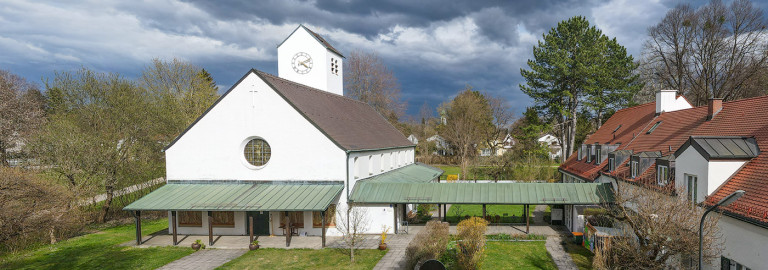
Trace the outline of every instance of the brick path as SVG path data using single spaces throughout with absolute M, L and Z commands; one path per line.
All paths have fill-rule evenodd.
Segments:
M 406 248 L 417 232 L 418 231 L 410 231 L 409 234 L 399 234 L 390 236 L 389 240 L 387 244 L 389 250 L 381 260 L 377 264 L 377 265 L 373 268 L 377 270 L 382 269 L 390 270 L 395 269 L 405 269 L 405 258 L 406 260 L 405 252 Z M 414 229 L 412 226 L 410 229 Z
M 245 249 L 204 249 L 172 262 L 158 269 L 173 270 L 177 269 L 181 270 L 196 269 L 214 269 L 233 259 L 241 256 L 248 251 Z

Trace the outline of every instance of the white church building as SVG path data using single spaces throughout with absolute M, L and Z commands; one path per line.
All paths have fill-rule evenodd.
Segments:
M 338 219 L 336 208 L 346 208 L 349 196 L 358 181 L 395 175 L 400 179 L 431 181 L 443 174 L 441 170 L 414 162 L 414 145 L 369 105 L 343 96 L 343 55 L 320 36 L 303 26 L 299 26 L 278 47 L 278 77 L 256 70 L 250 70 L 166 148 L 166 185 L 136 201 L 123 209 L 138 215 L 137 223 L 140 227 L 140 211 L 160 210 L 169 212 L 169 234 L 215 235 L 341 235 L 335 227 Z M 409 210 L 406 204 L 364 205 L 370 222 L 366 233 L 380 233 L 383 227 L 395 228 Z

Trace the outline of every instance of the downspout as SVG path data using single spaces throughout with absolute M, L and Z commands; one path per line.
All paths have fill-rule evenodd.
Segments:
M 349 176 L 350 174 L 349 169 L 349 165 L 350 151 L 348 150 L 346 150 L 346 157 L 345 161 L 346 171 L 345 170 L 346 183 L 347 187 L 346 188 L 346 199 L 348 205 L 349 203 L 349 191 L 350 187 L 349 182 Z

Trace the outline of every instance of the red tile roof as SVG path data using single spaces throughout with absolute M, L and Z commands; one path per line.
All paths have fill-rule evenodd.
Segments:
M 707 106 L 663 113 L 655 117 L 655 103 L 650 103 L 618 111 L 596 132 L 584 142 L 588 144 L 614 144 L 621 141 L 621 146 L 616 150 L 632 150 L 635 154 L 646 151 L 661 151 L 664 156 L 674 153 L 691 136 L 738 136 L 755 137 L 762 152 L 747 163 L 712 194 L 705 202 L 711 205 L 738 189 L 747 191 L 744 196 L 725 209 L 730 213 L 763 223 L 768 224 L 768 150 L 768 96 L 760 97 L 723 103 L 723 108 L 712 120 L 707 121 Z M 576 160 L 576 152 L 561 165 L 560 169 L 588 180 L 595 180 L 601 173 L 635 183 L 655 183 L 655 166 L 651 166 L 634 180 L 629 177 L 629 167 L 625 165 L 629 159 L 616 167 L 614 172 L 605 172 L 606 162 L 600 165 L 596 165 Z M 662 123 L 650 134 L 645 133 L 658 121 Z M 614 139 L 612 132 L 618 125 L 622 125 L 623 133 L 619 129 Z M 674 185 L 672 180 L 666 187 Z M 631 127 L 624 130 L 625 126 Z

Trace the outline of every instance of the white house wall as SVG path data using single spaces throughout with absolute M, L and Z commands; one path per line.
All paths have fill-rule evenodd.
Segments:
M 245 225 L 245 212 L 234 212 L 234 217 L 235 223 L 234 227 L 229 228 L 223 227 L 218 227 L 214 226 L 213 231 L 213 235 L 246 235 L 247 233 Z M 208 218 L 206 212 L 202 212 L 202 227 L 179 226 L 178 224 L 180 220 L 177 217 L 177 233 L 183 235 L 208 235 Z M 169 234 L 172 233 L 172 223 L 171 212 L 168 210 L 168 230 Z
M 712 193 L 744 165 L 746 161 L 742 160 L 712 160 L 708 161 L 697 151 L 693 147 L 689 147 L 678 157 L 676 157 L 675 180 L 676 188 L 682 189 L 687 191 L 688 187 L 687 179 L 685 178 L 685 174 L 696 175 L 698 179 L 697 203 L 704 201 L 707 196 Z
M 723 215 L 718 222 L 718 225 L 722 234 L 724 242 L 722 256 L 733 260 L 751 269 L 766 269 L 768 266 L 768 229 L 763 228 L 732 218 Z M 712 265 L 706 265 L 705 269 L 721 269 L 719 257 Z
M 345 177 L 345 153 L 301 115 L 256 75 L 251 73 L 190 129 L 170 148 L 166 152 L 167 180 L 292 180 L 313 181 L 320 180 L 343 181 Z M 243 154 L 243 145 L 253 136 L 262 138 L 268 142 L 272 152 L 271 157 L 266 165 L 258 169 L 248 166 Z

